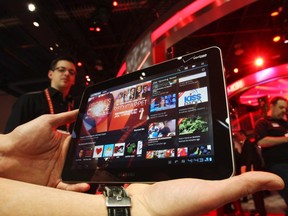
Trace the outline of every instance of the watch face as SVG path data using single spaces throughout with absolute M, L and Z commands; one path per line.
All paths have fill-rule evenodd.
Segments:
M 185 55 L 151 67 L 111 80 L 88 87 L 83 95 L 78 117 L 74 129 L 62 176 L 63 180 L 67 182 L 87 182 L 110 183 L 141 182 L 152 182 L 171 179 L 188 177 L 208 179 L 223 179 L 231 176 L 234 171 L 230 129 L 227 123 L 228 113 L 225 82 L 220 49 L 217 46 Z

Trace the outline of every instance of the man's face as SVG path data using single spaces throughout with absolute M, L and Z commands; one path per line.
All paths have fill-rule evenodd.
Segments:
M 49 79 L 50 77 L 51 82 L 51 86 L 58 90 L 66 89 L 70 90 L 71 86 L 75 84 L 76 74 L 76 69 L 75 65 L 71 62 L 65 60 L 61 60 L 57 62 L 57 63 L 54 71 L 50 70 L 48 74 Z
M 273 104 L 271 105 L 272 117 L 279 119 L 285 118 L 284 117 L 286 113 L 287 107 L 287 102 L 283 100 L 278 100 L 276 104 L 274 106 Z

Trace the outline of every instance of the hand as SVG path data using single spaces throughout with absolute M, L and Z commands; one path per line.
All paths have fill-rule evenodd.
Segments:
M 163 215 L 167 216 L 172 215 L 182 216 L 189 215 L 200 215 L 220 207 L 227 203 L 231 202 L 243 197 L 261 190 L 279 190 L 284 187 L 284 183 L 281 178 L 271 173 L 252 171 L 228 179 L 217 181 L 209 181 L 197 179 L 182 179 L 159 182 L 152 185 L 140 184 L 132 184 L 127 187 L 127 191 L 132 199 L 132 207 L 131 211 L 132 215 Z
M 18 127 L 13 131 L 7 135 L 5 145 L 6 145 L 4 154 L 6 159 L 4 166 L 7 166 L 4 173 L 4 177 L 36 184 L 76 191 L 86 191 L 90 188 L 88 184 L 81 184 L 69 185 L 62 182 L 60 178 L 70 139 L 70 135 L 56 130 L 58 126 L 75 121 L 78 111 L 77 110 L 69 112 L 52 115 L 43 115 L 29 122 Z

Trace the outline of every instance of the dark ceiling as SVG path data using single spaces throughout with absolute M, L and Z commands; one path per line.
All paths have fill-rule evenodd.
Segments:
M 58 54 L 72 54 L 77 60 L 82 62 L 83 66 L 79 69 L 77 87 L 73 91 L 80 94 L 85 86 L 85 75 L 89 75 L 94 83 L 116 76 L 125 56 L 135 41 L 147 28 L 176 4 L 180 0 L 119 0 L 119 7 L 112 7 L 112 0 L 33 0 L 38 9 L 32 13 L 27 10 L 28 2 L 16 0 L 0 1 L 0 89 L 9 94 L 17 96 L 27 92 L 43 89 L 48 83 L 47 74 L 50 61 Z M 259 0 L 218 20 L 194 33 L 173 46 L 174 56 L 180 55 L 210 46 L 218 46 L 222 49 L 227 80 L 231 82 L 244 74 L 254 72 L 259 69 L 252 66 L 253 58 L 257 55 L 262 55 L 267 59 L 265 67 L 273 66 L 280 63 L 287 62 L 287 45 L 281 41 L 277 43 L 272 42 L 273 35 L 277 33 L 285 34 L 288 30 L 287 0 Z M 102 32 L 89 31 L 89 27 L 95 22 L 102 25 Z M 280 15 L 274 18 L 269 15 L 274 8 L 280 9 Z M 241 71 L 235 75 L 231 72 L 235 66 Z M 35 19 L 41 25 L 37 28 L 31 24 Z M 99 70 L 99 65 L 103 66 L 103 70 Z

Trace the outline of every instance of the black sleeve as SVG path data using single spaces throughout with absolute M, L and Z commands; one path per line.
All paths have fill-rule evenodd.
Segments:
M 256 143 L 260 140 L 267 136 L 267 131 L 269 127 L 269 123 L 264 119 L 260 119 L 257 123 L 256 121 L 255 129 L 255 133 Z
M 14 104 L 11 111 L 10 115 L 6 124 L 6 129 L 5 127 L 4 133 L 8 133 L 15 129 L 16 127 L 33 119 L 35 115 L 35 111 L 33 107 L 35 100 L 33 102 L 33 98 L 30 97 L 30 95 L 22 95 Z

